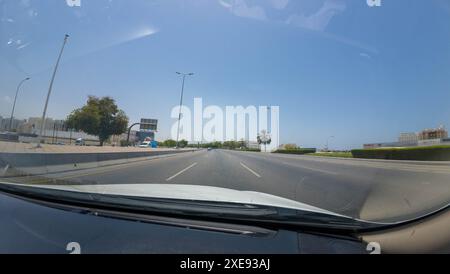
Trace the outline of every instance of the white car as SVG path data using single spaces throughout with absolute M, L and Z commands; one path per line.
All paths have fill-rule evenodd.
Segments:
M 146 148 L 151 147 L 151 142 L 149 141 L 145 141 L 143 142 L 138 146 L 141 148 Z
M 76 138 L 75 145 L 78 146 L 85 146 L 85 140 L 82 138 L 78 138 L 77 140 Z

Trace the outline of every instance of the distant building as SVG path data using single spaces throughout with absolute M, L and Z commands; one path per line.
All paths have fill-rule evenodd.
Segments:
M 10 129 L 10 120 L 9 116 L 8 118 L 0 116 L 0 131 L 9 131 Z M 11 126 L 12 131 L 13 130 L 16 130 L 26 122 L 26 120 L 17 119 L 13 119 Z
M 398 147 L 413 146 L 417 146 L 417 142 L 416 141 L 415 145 L 406 145 L 405 143 L 397 142 L 385 142 L 384 143 L 380 143 L 364 144 L 362 148 L 367 149 L 383 148 Z
M 130 133 L 129 137 L 129 141 L 134 143 L 140 141 L 137 138 L 137 131 L 135 130 L 131 130 Z M 113 137 L 117 137 L 118 142 L 122 141 L 126 141 L 128 138 L 128 131 L 126 132 L 121 134 Z
M 443 139 L 448 138 L 448 133 L 443 126 L 438 127 L 440 128 L 434 129 L 426 129 L 422 131 L 418 134 L 418 139 L 421 140 L 422 140 Z
M 64 120 L 55 120 L 51 118 L 46 118 L 45 127 L 42 136 L 47 143 L 56 143 L 56 142 L 69 144 L 74 140 L 80 138 L 84 139 L 92 144 L 98 143 L 98 137 L 84 133 L 85 132 L 71 130 L 67 128 Z M 17 132 L 18 141 L 28 143 L 35 142 L 37 137 L 40 132 L 42 119 L 37 117 L 32 117 L 25 120 L 13 119 L 12 127 L 12 131 Z M 3 132 L 9 131 L 10 118 L 5 118 L 0 116 L 0 132 L 5 131 Z
M 245 141 L 245 146 L 249 149 L 261 149 L 261 145 L 258 142 L 254 141 Z
M 417 143 L 419 139 L 417 134 L 415 133 L 401 133 L 399 136 L 398 141 L 399 143 L 412 144 Z
M 424 140 L 419 140 L 418 142 L 418 146 L 428 146 L 439 145 L 443 144 L 443 139 L 428 139 Z
M 45 121 L 45 126 L 44 130 L 54 130 L 54 129 L 63 131 L 67 131 L 64 120 L 55 120 L 51 118 L 46 118 Z M 26 123 L 26 127 L 27 129 L 33 131 L 31 132 L 22 132 L 25 133 L 39 133 L 40 130 L 42 125 L 42 118 L 36 117 L 30 117 Z
M 369 144 L 363 144 L 363 148 L 366 149 L 372 149 L 379 148 L 381 147 L 381 143 L 373 143 Z
M 399 135 L 398 142 L 375 143 L 369 144 L 365 144 L 362 146 L 366 149 L 380 148 L 395 147 L 403 147 L 424 146 L 428 146 L 444 144 L 450 144 L 450 138 L 448 138 L 448 133 L 442 125 L 438 128 L 434 129 L 426 129 L 418 133 L 402 133 Z

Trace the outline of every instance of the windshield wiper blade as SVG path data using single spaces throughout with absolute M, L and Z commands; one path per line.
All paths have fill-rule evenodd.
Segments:
M 87 203 L 91 205 L 113 207 L 123 210 L 152 211 L 179 213 L 196 212 L 205 216 L 213 214 L 227 215 L 231 214 L 235 215 L 256 216 L 254 217 L 275 214 L 278 212 L 268 207 L 246 204 L 231 203 L 226 203 L 211 201 L 183 200 L 179 199 L 155 198 L 148 197 L 130 196 L 107 194 L 83 192 L 54 189 L 41 188 L 33 186 L 0 183 L 0 190 L 9 193 L 27 196 L 28 197 L 53 200 L 68 203 Z
M 0 190 L 9 193 L 36 199 L 76 206 L 82 206 L 94 209 L 105 209 L 125 212 L 145 214 L 161 214 L 169 216 L 174 216 L 194 218 L 201 220 L 209 219 L 210 220 L 234 222 L 256 225 L 268 226 L 276 228 L 283 227 L 341 232 L 354 232 L 360 230 L 373 228 L 374 224 L 366 223 L 347 217 L 296 209 L 280 208 L 272 206 L 211 201 L 184 200 L 103 194 L 41 188 L 33 186 L 4 184 L 0 184 Z

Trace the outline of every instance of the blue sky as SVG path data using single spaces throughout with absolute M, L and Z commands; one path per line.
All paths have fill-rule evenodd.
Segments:
M 333 135 L 332 148 L 358 148 L 364 143 L 395 140 L 400 132 L 416 131 L 441 125 L 450 126 L 450 2 L 445 0 L 419 1 L 382 1 L 381 7 L 370 8 L 364 0 L 306 0 L 302 1 L 276 0 L 197 0 L 193 1 L 157 0 L 81 0 L 81 7 L 68 7 L 65 0 L 0 0 L 0 116 L 9 116 L 16 85 L 27 75 L 33 79 L 24 85 L 17 104 L 16 117 L 23 118 L 41 115 L 53 65 L 65 33 L 71 34 L 57 77 L 48 109 L 48 117 L 63 118 L 73 109 L 82 106 L 88 95 L 112 96 L 133 121 L 143 117 L 160 119 L 160 139 L 167 138 L 173 121 L 169 112 L 178 102 L 181 82 L 175 71 L 196 72 L 186 83 L 185 105 L 192 106 L 194 97 L 202 97 L 205 105 L 280 105 L 280 143 L 294 143 L 309 147 L 323 147 L 328 136 Z

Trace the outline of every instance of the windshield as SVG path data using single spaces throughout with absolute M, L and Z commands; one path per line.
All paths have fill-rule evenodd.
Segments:
M 68 191 L 138 197 L 176 199 L 262 205 L 310 211 L 372 222 L 399 222 L 415 219 L 445 207 L 450 201 L 450 139 L 447 129 L 450 125 L 450 2 L 442 0 L 423 1 L 345 0 L 194 0 L 190 1 L 172 0 L 56 0 L 0 0 L 0 182 Z

